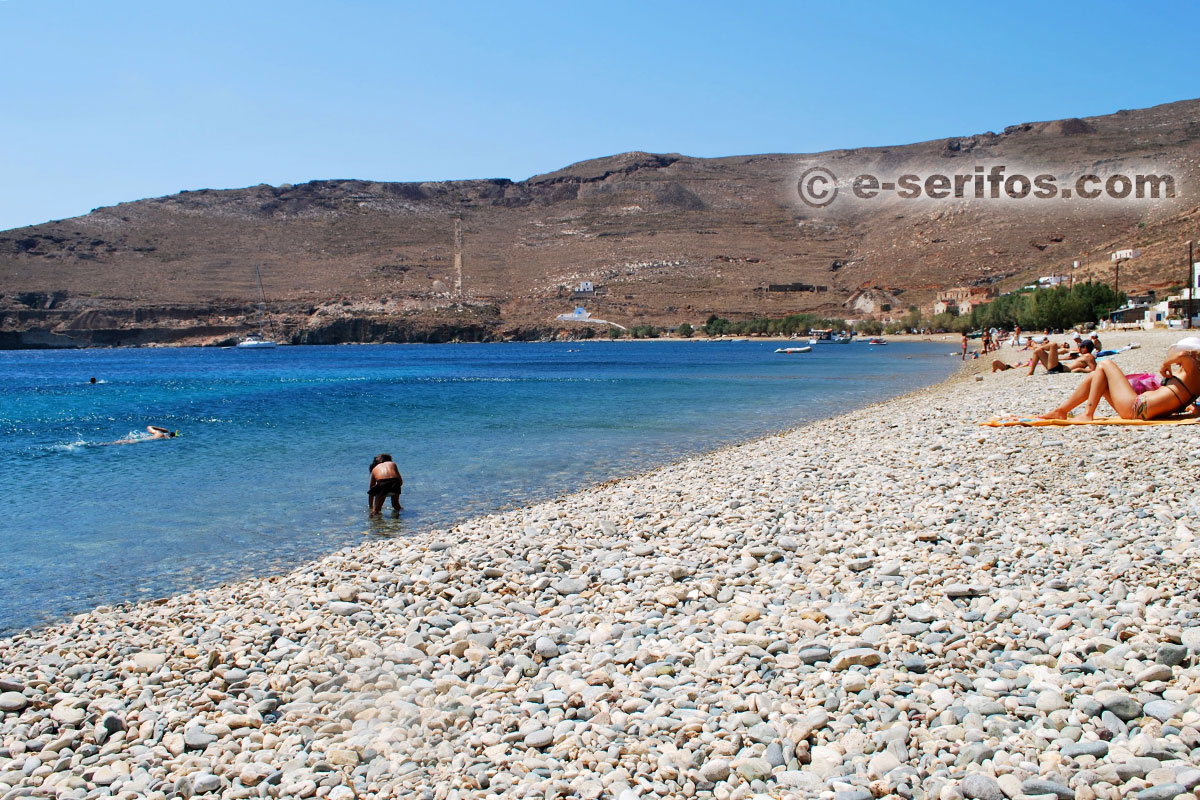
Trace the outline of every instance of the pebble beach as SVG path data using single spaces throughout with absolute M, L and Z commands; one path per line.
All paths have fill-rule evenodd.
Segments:
M 508 798 L 877 798 L 1171 798 L 1200 796 L 1200 600 L 1197 475 L 1200 426 L 987 428 L 977 424 L 991 416 L 1045 412 L 1068 395 L 1080 376 L 987 372 L 990 355 L 945 383 L 865 409 L 510 512 L 479 517 L 447 530 L 345 549 L 289 573 L 129 606 L 101 609 L 0 641 L 0 797 L 119 798 Z M 1156 371 L 1177 332 L 1106 333 L 1104 346 L 1142 345 L 1114 358 L 1125 371 Z

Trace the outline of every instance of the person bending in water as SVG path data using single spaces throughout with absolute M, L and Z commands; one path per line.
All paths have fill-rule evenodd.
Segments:
M 390 454 L 384 453 L 374 457 L 370 467 L 370 480 L 368 493 L 369 507 L 369 516 L 376 516 L 381 514 L 385 498 L 390 497 L 393 510 L 400 511 L 402 507 L 399 502 L 399 496 L 402 490 L 403 480 Z
M 178 431 L 173 432 L 160 426 L 149 425 L 145 428 L 150 435 L 146 436 L 130 436 L 123 439 L 112 442 L 111 444 L 127 444 L 162 439 L 170 439 L 178 436 Z
M 1042 419 L 1066 419 L 1070 411 L 1087 401 L 1087 405 L 1081 420 L 1092 420 L 1101 399 L 1105 399 L 1121 418 L 1149 420 L 1181 412 L 1193 405 L 1200 394 L 1200 337 L 1187 337 L 1171 347 L 1158 375 L 1146 374 L 1125 375 L 1111 360 L 1101 363 L 1096 370 L 1087 376 L 1064 404 L 1038 417 Z M 1174 375 L 1173 367 L 1179 367 L 1180 375 Z

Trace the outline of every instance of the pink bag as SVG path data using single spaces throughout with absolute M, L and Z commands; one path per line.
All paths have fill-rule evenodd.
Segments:
M 1138 373 L 1125 376 L 1136 394 L 1140 395 L 1146 392 L 1155 390 L 1162 386 L 1162 380 L 1159 375 L 1150 373 Z

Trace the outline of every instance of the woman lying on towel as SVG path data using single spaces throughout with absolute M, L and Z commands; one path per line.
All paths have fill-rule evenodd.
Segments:
M 1038 417 L 1042 419 L 1066 419 L 1070 411 L 1087 401 L 1085 412 L 1077 419 L 1092 420 L 1101 399 L 1105 399 L 1121 418 L 1148 420 L 1182 412 L 1195 403 L 1200 393 L 1200 337 L 1186 337 L 1171 347 L 1158 375 L 1147 373 L 1125 375 L 1112 361 L 1102 362 L 1097 369 L 1086 377 L 1064 404 Z M 1172 368 L 1178 366 L 1180 374 L 1175 375 Z

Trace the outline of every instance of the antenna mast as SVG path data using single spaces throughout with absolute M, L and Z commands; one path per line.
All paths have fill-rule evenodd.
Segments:
M 455 246 L 454 265 L 456 273 L 455 288 L 455 295 L 460 298 L 462 297 L 463 288 L 462 284 L 463 280 L 462 271 L 462 236 L 461 217 L 456 217 L 454 227 L 454 242 Z

